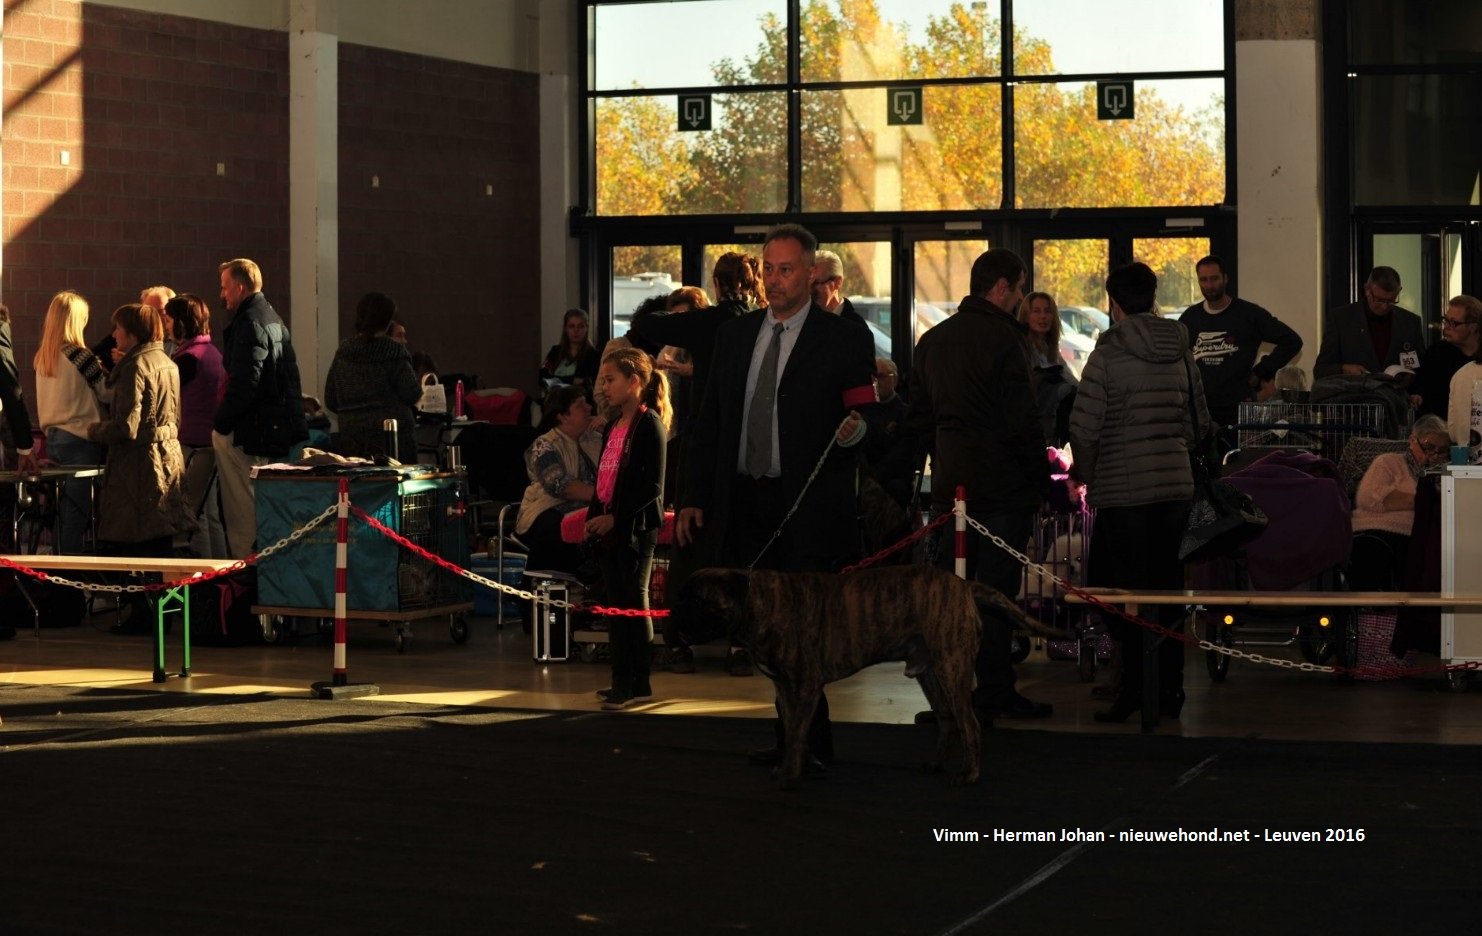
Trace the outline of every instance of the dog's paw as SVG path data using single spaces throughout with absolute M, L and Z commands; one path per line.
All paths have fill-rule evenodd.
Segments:
M 980 774 L 978 768 L 974 768 L 952 774 L 949 780 L 949 785 L 956 786 L 976 784 L 980 778 Z
M 922 763 L 923 772 L 929 774 L 935 774 L 942 773 L 944 769 L 941 761 L 928 761 Z

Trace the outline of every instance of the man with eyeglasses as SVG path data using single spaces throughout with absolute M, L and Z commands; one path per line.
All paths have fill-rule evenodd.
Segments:
M 1456 372 L 1477 356 L 1479 349 L 1479 323 L 1482 319 L 1482 302 L 1472 296 L 1458 295 L 1450 300 L 1440 323 L 1443 340 L 1432 344 L 1422 356 L 1419 369 L 1411 386 L 1411 400 L 1419 415 L 1435 415 L 1447 420 L 1451 393 L 1450 384 Z
M 1482 414 L 1478 406 L 1477 392 L 1482 382 L 1482 315 L 1482 301 L 1467 295 L 1460 295 L 1452 299 L 1443 321 L 1446 343 L 1455 345 L 1468 358 L 1450 377 L 1446 404 L 1440 415 L 1446 419 L 1451 436 L 1456 444 L 1471 446 L 1471 462 L 1476 464 L 1482 440 Z
M 842 292 L 843 267 L 841 259 L 837 253 L 827 250 L 818 250 L 815 256 L 814 272 L 810 284 L 811 297 L 814 304 L 825 311 L 864 326 L 864 320 L 854 309 L 851 302 Z
M 1402 288 L 1398 272 L 1391 267 L 1379 266 L 1372 270 L 1364 286 L 1363 299 L 1348 306 L 1331 310 L 1325 316 L 1321 345 L 1313 370 L 1314 376 L 1318 378 L 1339 374 L 1381 373 L 1394 366 L 1414 372 L 1420 367 L 1420 355 L 1426 348 L 1425 332 L 1420 319 L 1416 314 L 1398 306 L 1397 300 Z

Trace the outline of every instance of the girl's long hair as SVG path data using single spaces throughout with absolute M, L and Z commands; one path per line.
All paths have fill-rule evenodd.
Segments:
M 89 318 L 89 308 L 85 298 L 74 292 L 65 290 L 55 295 L 48 308 L 44 321 L 42 341 L 33 361 L 34 368 L 39 375 L 51 378 L 57 375 L 57 364 L 62 354 L 63 345 L 69 343 L 85 348 L 84 330 Z
M 672 409 L 669 398 L 668 382 L 665 373 L 654 366 L 653 358 L 644 351 L 631 347 L 613 349 L 604 355 L 603 364 L 610 364 L 626 377 L 637 376 L 643 387 L 641 401 L 658 416 L 666 432 L 671 427 Z M 608 414 L 611 419 L 616 414 Z

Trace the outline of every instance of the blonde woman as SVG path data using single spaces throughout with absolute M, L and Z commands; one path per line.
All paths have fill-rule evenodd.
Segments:
M 83 333 L 90 313 L 86 300 L 75 292 L 62 291 L 53 298 L 46 313 L 41 344 L 33 360 L 36 377 L 38 416 L 45 434 L 47 457 L 55 464 L 66 466 L 95 466 L 103 462 L 104 448 L 88 438 L 88 428 L 102 419 L 102 406 L 107 398 L 104 367 L 86 346 Z M 61 554 L 80 554 L 91 516 L 89 502 L 90 480 L 71 480 L 64 485 L 59 522 L 59 541 L 53 548 Z
M 1026 328 L 1026 336 L 1032 352 L 1034 368 L 1032 373 L 1036 402 L 1047 444 L 1063 447 L 1069 435 L 1069 414 L 1078 380 L 1066 365 L 1060 350 L 1061 324 L 1057 305 L 1052 296 L 1044 292 L 1032 292 L 1019 304 L 1018 319 Z

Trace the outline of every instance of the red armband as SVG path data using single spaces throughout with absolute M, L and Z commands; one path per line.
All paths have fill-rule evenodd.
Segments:
M 862 405 L 877 403 L 876 391 L 872 383 L 848 389 L 843 392 L 842 397 L 843 404 L 847 408 L 852 409 Z

